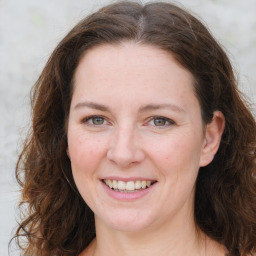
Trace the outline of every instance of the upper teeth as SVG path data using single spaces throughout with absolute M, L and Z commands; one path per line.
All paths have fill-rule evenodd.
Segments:
M 147 187 L 150 187 L 152 183 L 152 181 L 145 181 L 147 180 L 139 181 L 141 180 L 134 181 L 130 181 L 126 182 L 118 180 L 113 180 L 108 179 L 104 180 L 105 184 L 111 188 L 121 190 L 126 190 L 131 191 L 135 190 L 144 189 Z

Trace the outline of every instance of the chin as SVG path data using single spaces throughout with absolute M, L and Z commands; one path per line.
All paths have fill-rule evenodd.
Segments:
M 153 217 L 148 214 L 144 215 L 140 212 L 134 212 L 127 210 L 128 211 L 123 211 L 117 212 L 114 214 L 107 214 L 109 215 L 104 214 L 104 218 L 103 218 L 99 221 L 102 222 L 109 228 L 120 231 L 125 232 L 138 232 L 147 228 L 152 225 L 152 221 Z M 97 223 L 98 218 L 96 216 L 96 225 Z

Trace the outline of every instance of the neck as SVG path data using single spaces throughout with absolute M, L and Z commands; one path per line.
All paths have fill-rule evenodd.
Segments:
M 206 245 L 209 239 L 199 231 L 197 230 L 195 225 L 190 221 L 174 222 L 162 225 L 163 226 L 157 228 L 152 227 L 139 232 L 124 232 L 111 229 L 102 224 L 99 219 L 96 218 L 96 228 L 97 240 L 94 244 L 95 250 L 93 256 L 113 256 L 117 255 L 132 256 L 137 255 L 146 256 L 165 255 L 163 256 L 172 255 L 190 255 L 188 256 L 223 255 L 221 254 L 206 254 Z

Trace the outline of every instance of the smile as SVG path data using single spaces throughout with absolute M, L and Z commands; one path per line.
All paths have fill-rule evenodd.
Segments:
M 147 189 L 148 188 L 156 182 L 156 181 L 139 180 L 135 181 L 130 181 L 124 182 L 126 181 L 116 180 L 104 179 L 103 181 L 108 187 L 117 192 L 132 193 Z

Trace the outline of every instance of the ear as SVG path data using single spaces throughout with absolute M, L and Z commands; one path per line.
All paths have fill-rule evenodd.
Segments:
M 206 166 L 207 165 L 211 163 L 214 157 L 214 156 L 218 150 L 221 140 L 222 135 L 225 127 L 225 118 L 221 111 L 215 111 L 212 119 L 211 123 L 207 124 L 205 128 L 205 136 L 203 145 L 200 158 L 200 167 Z
M 68 157 L 70 158 L 69 149 L 67 146 L 66 152 Z

